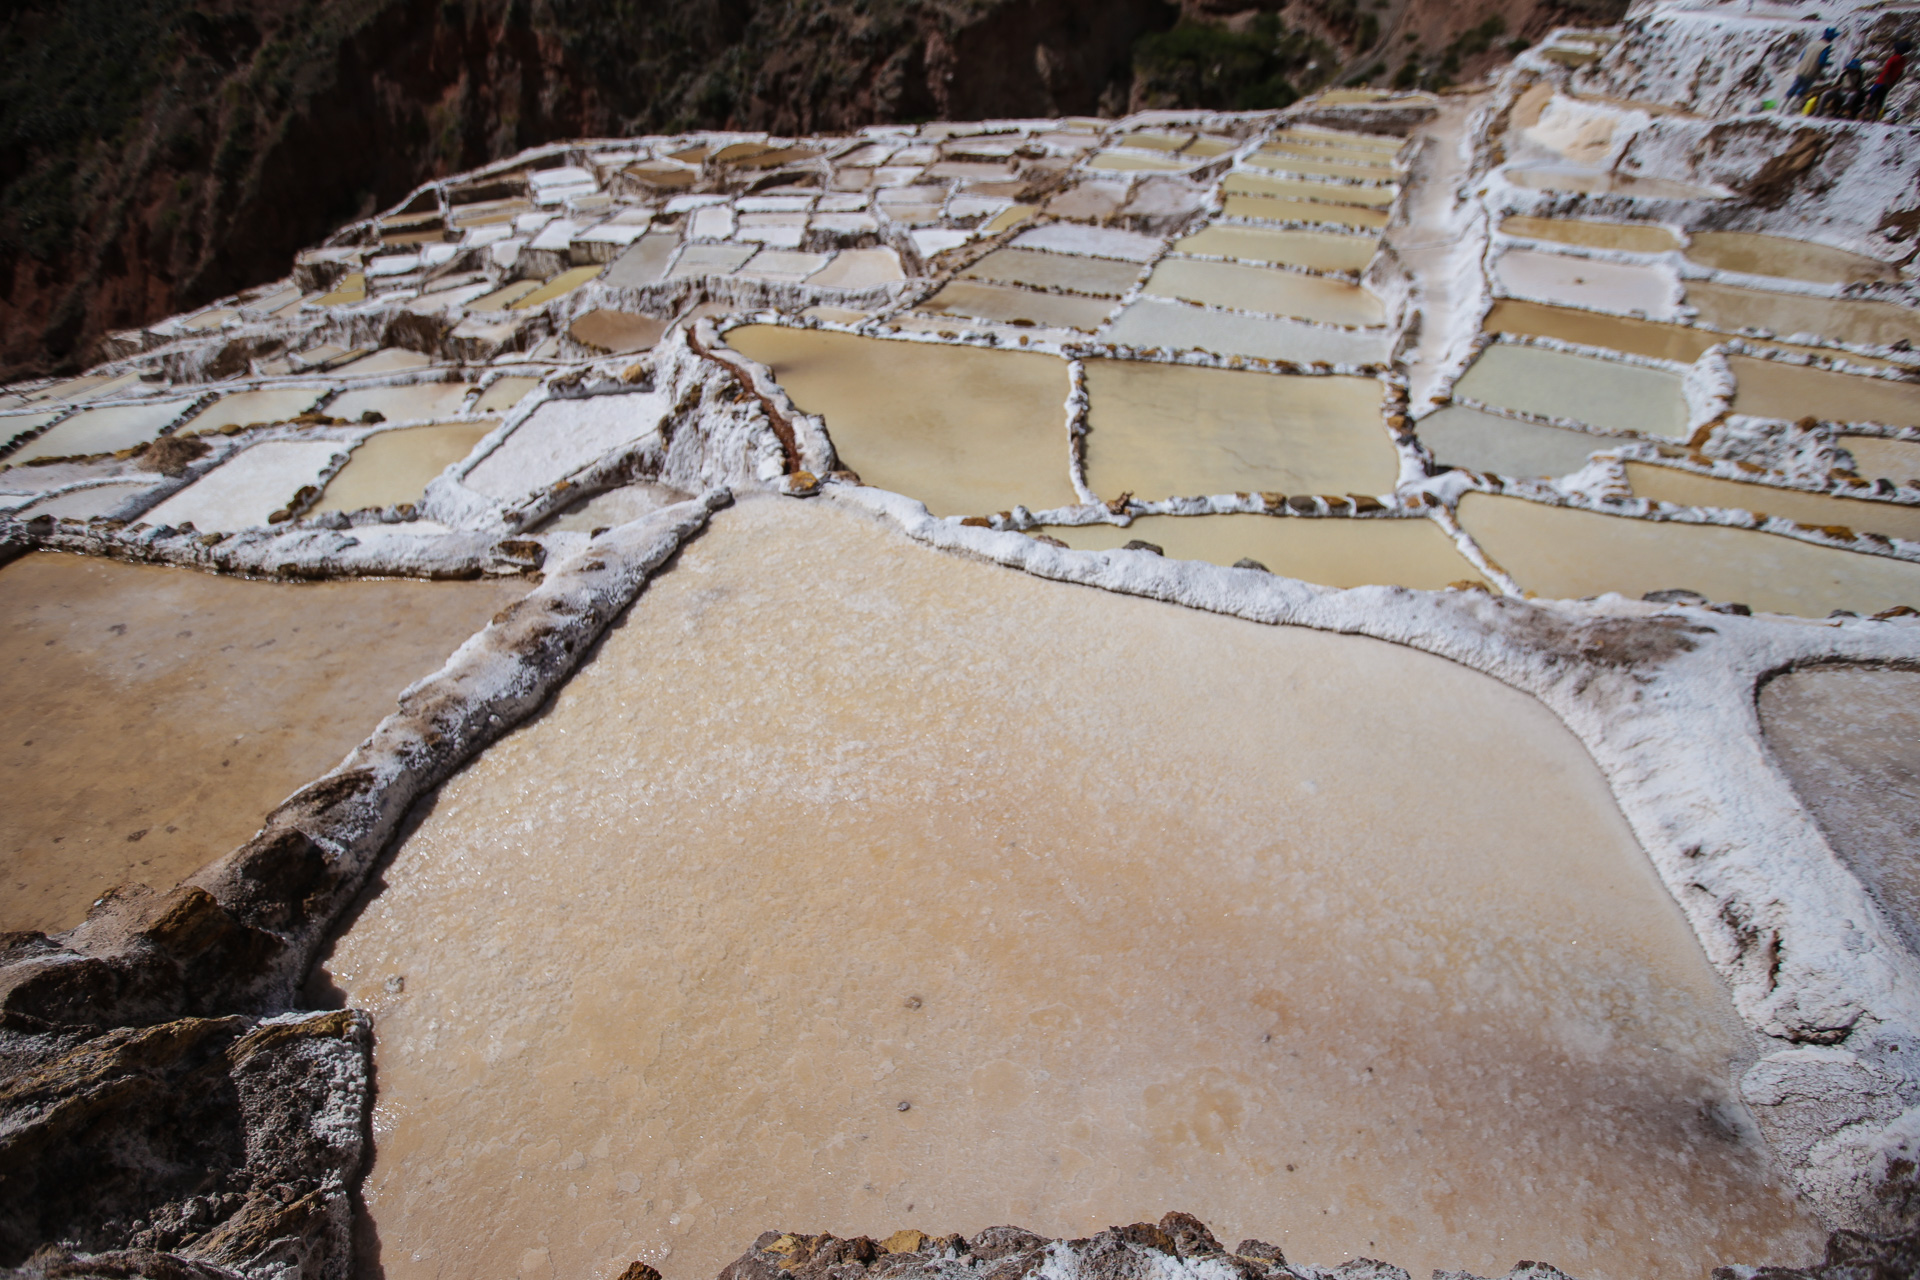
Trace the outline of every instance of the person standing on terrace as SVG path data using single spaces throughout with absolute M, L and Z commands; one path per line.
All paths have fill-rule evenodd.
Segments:
M 1827 66 L 1832 53 L 1832 44 L 1838 33 L 1833 27 L 1823 30 L 1820 44 L 1810 47 L 1795 67 L 1795 77 L 1784 98 L 1783 107 L 1791 115 L 1802 108 L 1804 98 L 1819 81 Z
M 1897 39 L 1892 42 L 1892 52 L 1886 59 L 1873 83 L 1867 91 L 1867 101 L 1864 118 L 1877 121 L 1883 112 L 1886 98 L 1903 76 L 1908 54 L 1912 48 L 1911 40 Z

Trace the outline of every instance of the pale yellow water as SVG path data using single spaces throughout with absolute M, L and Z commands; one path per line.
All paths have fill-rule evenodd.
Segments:
M 1730 356 L 1728 362 L 1737 382 L 1732 407 L 1735 412 L 1794 421 L 1807 416 L 1834 422 L 1875 422 L 1897 426 L 1920 426 L 1920 383 L 1867 378 L 1754 357 Z
M 1104 151 L 1097 154 L 1087 162 L 1087 169 L 1108 171 L 1179 170 L 1190 167 L 1191 163 L 1175 159 L 1113 151 Z
M 1687 285 L 1687 301 L 1698 309 L 1701 322 L 1728 330 L 1747 328 L 1766 329 L 1785 338 L 1806 332 L 1834 341 L 1866 346 L 1887 346 L 1899 341 L 1920 342 L 1920 310 L 1885 302 L 1823 298 L 1742 288 L 1692 280 Z
M 366 412 L 376 412 L 391 422 L 449 417 L 459 413 L 470 386 L 466 382 L 420 382 L 413 385 L 369 388 L 346 391 L 330 402 L 325 409 L 328 415 L 358 423 Z
M 42 433 L 3 460 L 8 465 L 17 465 L 35 458 L 79 456 L 113 452 L 150 441 L 191 406 L 190 400 L 146 401 L 81 410 Z
M 1212 305 L 1351 326 L 1375 326 L 1384 322 L 1384 309 L 1377 298 L 1358 285 L 1341 280 L 1253 265 L 1168 257 L 1158 262 L 1143 291 L 1151 294 Z
M 1302 266 L 1318 270 L 1357 272 L 1366 269 L 1379 243 L 1374 237 L 1310 231 L 1290 231 L 1230 225 L 1211 225 L 1174 243 L 1178 252 Z
M 961 273 L 962 277 L 1045 288 L 1050 287 L 1063 288 L 1083 293 L 1116 297 L 1126 292 L 1139 275 L 1140 264 L 1077 254 L 1050 253 L 1016 248 L 1004 248 L 990 253 Z
M 824 416 L 842 466 L 858 472 L 865 482 L 919 499 L 936 515 L 984 515 L 1022 503 L 1035 510 L 1073 504 L 1064 404 L 1068 389 L 1065 363 L 1049 356 L 927 344 L 751 325 L 728 332 L 727 343 L 749 358 L 767 364 L 801 410 Z
M 284 421 L 313 407 L 322 393 L 321 389 L 311 388 L 267 388 L 244 391 L 222 397 L 188 421 L 178 430 L 181 435 L 233 426 Z
M 1368 229 L 1379 229 L 1386 225 L 1387 215 L 1384 211 L 1300 200 L 1278 199 L 1247 195 L 1227 195 L 1223 202 L 1223 216 L 1281 222 L 1318 223 Z
M 1096 298 L 1047 293 L 1010 286 L 956 278 L 916 309 L 926 313 L 1077 329 L 1087 333 L 1099 328 L 1116 305 L 1113 297 Z
M 1653 224 L 1619 224 L 1567 218 L 1544 218 L 1513 214 L 1502 221 L 1500 230 L 1508 235 L 1582 246 L 1652 254 L 1676 250 L 1681 247 L 1678 238 L 1666 227 Z
M 329 482 L 313 511 L 352 511 L 418 501 L 428 481 L 453 463 L 464 459 L 478 441 L 500 424 L 492 419 L 482 421 L 439 424 L 376 433 L 354 449 L 346 465 Z
M 388 713 L 402 688 L 439 667 L 447 655 L 527 586 L 519 578 L 454 584 L 383 581 L 301 584 L 251 582 L 199 572 L 37 552 L 0 569 L 0 793 L 33 802 L 0 804 L 0 929 L 62 930 L 79 923 L 96 896 L 119 883 L 142 882 L 161 890 L 252 836 L 272 806 L 330 769 Z
M 757 497 L 723 514 L 647 592 L 550 708 L 444 787 L 325 966 L 349 1003 L 374 1012 L 379 1089 L 366 1202 L 387 1277 L 612 1276 L 642 1256 L 676 1280 L 709 1278 L 767 1226 L 881 1235 L 902 1223 L 969 1233 L 1002 1221 L 1073 1236 L 1184 1206 L 1230 1238 L 1259 1234 L 1299 1259 L 1334 1264 L 1355 1252 L 1500 1274 L 1518 1258 L 1552 1258 L 1586 1280 L 1698 1275 L 1728 1256 L 1800 1263 L 1816 1256 L 1819 1226 L 1764 1176 L 1758 1144 L 1711 1118 L 1738 1110 L 1725 1082 L 1749 1041 L 1583 750 L 1543 707 L 1487 678 L 1400 646 L 1231 619 L 1049 582 L 923 548 L 828 506 Z
M 1808 526 L 1842 526 L 1920 542 L 1920 507 L 1837 497 L 1744 483 L 1631 461 L 1625 465 L 1634 495 L 1681 505 L 1743 509 L 1791 519 Z
M 1483 324 L 1484 332 L 1504 332 L 1553 338 L 1563 341 L 1685 363 L 1696 361 L 1707 348 L 1725 340 L 1723 335 L 1690 329 L 1685 326 L 1596 313 L 1523 300 L 1505 299 L 1495 302 Z
M 1247 162 L 1250 166 L 1271 171 L 1379 181 L 1389 180 L 1393 172 L 1390 166 L 1384 163 L 1372 163 L 1361 160 L 1346 161 L 1336 158 L 1324 160 L 1304 158 L 1296 154 L 1276 154 L 1268 152 L 1258 152 L 1249 157 Z
M 1843 436 L 1836 442 L 1853 456 L 1856 473 L 1867 479 L 1887 478 L 1897 483 L 1920 487 L 1920 441 L 1902 441 L 1860 436 Z
M 474 412 L 479 413 L 502 412 L 511 408 L 538 384 L 539 379 L 530 377 L 502 377 L 493 382 L 477 400 Z
M 1717 269 L 1823 283 L 1845 284 L 1863 281 L 1899 280 L 1898 268 L 1866 256 L 1815 243 L 1749 232 L 1695 231 L 1685 252 L 1688 259 Z
M 1604 428 L 1670 437 L 1687 436 L 1687 412 L 1680 374 L 1544 348 L 1502 343 L 1484 349 L 1455 386 L 1457 396 L 1543 416 L 1573 420 Z
M 1584 259 L 1563 254 L 1514 249 L 1500 255 L 1495 269 L 1500 283 L 1507 292 L 1563 305 L 1616 312 L 1668 313 L 1678 299 L 1677 279 L 1671 272 L 1656 267 Z
M 1381 419 L 1382 388 L 1373 379 L 1357 377 L 1285 376 L 1142 362 L 1098 360 L 1085 364 L 1090 406 L 1086 456 L 1089 485 L 1107 501 L 1129 491 L 1142 500 L 1239 492 L 1376 495 L 1391 492 L 1398 476 L 1398 460 Z
M 605 267 L 598 265 L 572 268 L 558 274 L 535 290 L 508 304 L 509 309 L 524 310 L 536 308 L 567 294 L 599 276 Z
M 1548 506 L 1512 498 L 1470 493 L 1460 502 L 1460 520 L 1476 542 L 1524 588 L 1546 596 L 1580 598 L 1613 591 L 1635 598 L 1655 590 L 1690 589 L 1716 601 L 1744 603 L 1758 610 L 1822 618 L 1836 608 L 1866 614 L 1903 604 L 1920 607 L 1920 564 L 1814 545 L 1782 536 L 1742 529 L 1640 520 Z
M 1425 519 L 1369 519 L 1272 517 L 1253 515 L 1138 517 L 1125 529 L 1109 524 L 1050 527 L 1043 532 L 1077 549 L 1114 550 L 1140 539 L 1160 547 L 1166 556 L 1232 566 L 1243 558 L 1255 559 L 1276 574 L 1334 587 L 1380 584 L 1435 590 L 1464 580 L 1481 581 L 1481 576 L 1436 523 Z
M 1248 194 L 1279 198 L 1298 199 L 1340 204 L 1382 207 L 1391 204 L 1398 193 L 1397 187 L 1382 185 L 1366 185 L 1336 182 L 1318 182 L 1301 179 L 1264 177 L 1251 173 L 1238 172 L 1228 175 L 1221 188 L 1228 194 Z

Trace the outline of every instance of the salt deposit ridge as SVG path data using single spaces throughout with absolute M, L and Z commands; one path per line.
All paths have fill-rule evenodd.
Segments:
M 0 1263 L 33 1275 L 1704 1274 L 1714 1263 L 1809 1267 L 1920 1228 L 1920 935 L 1914 886 L 1913 673 L 1920 668 L 1920 165 L 1911 81 L 1879 122 L 1810 118 L 1761 108 L 1823 26 L 1850 50 L 1920 31 L 1920 11 L 1655 4 L 1618 29 L 1561 30 L 1488 84 L 1439 96 L 1341 88 L 1280 112 L 1018 120 L 865 129 L 859 136 L 590 139 L 536 150 L 424 188 L 300 256 L 288 278 L 153 327 L 79 378 L 0 389 L 0 599 L 8 600 L 14 790 L 49 789 L 32 821 L 9 819 L 0 982 Z M 248 745 L 248 680 L 281 686 L 317 776 Z M 1179 1208 L 1251 1238 L 1231 1254 Z

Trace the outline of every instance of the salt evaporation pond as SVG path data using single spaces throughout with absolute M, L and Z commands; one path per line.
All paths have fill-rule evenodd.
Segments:
M 1858 376 L 1779 361 L 1732 355 L 1728 364 L 1737 382 L 1732 408 L 1738 413 L 1796 421 L 1807 416 L 1834 422 L 1873 422 L 1896 426 L 1920 426 L 1920 383 Z
M 1835 852 L 1864 883 L 1907 946 L 1920 953 L 1920 671 L 1834 665 L 1810 667 L 1783 673 L 1761 687 L 1757 706 L 1767 743 Z
M 38 458 L 81 456 L 113 452 L 151 441 L 193 404 L 190 400 L 143 401 L 85 409 L 61 421 L 4 459 L 6 465 L 16 465 Z
M 1881 501 L 1865 501 L 1729 480 L 1646 463 L 1629 462 L 1625 465 L 1630 486 L 1636 496 L 1681 505 L 1740 509 L 1784 517 L 1812 527 L 1839 526 L 1920 542 L 1920 507 Z
M 725 341 L 744 356 L 769 366 L 802 411 L 823 416 L 841 463 L 871 484 L 918 498 L 936 515 L 979 515 L 1023 504 L 1035 510 L 1074 504 L 1078 500 L 1070 481 L 1065 405 L 1068 388 L 1065 362 L 1049 356 L 887 340 L 771 326 L 750 326 L 728 331 Z
M 1321 271 L 1358 272 L 1366 268 L 1379 244 L 1375 237 L 1326 231 L 1283 230 L 1215 223 L 1174 243 L 1173 249 L 1181 253 L 1299 266 Z
M 1720 526 L 1638 520 L 1471 492 L 1459 504 L 1461 524 L 1487 554 L 1525 589 L 1560 598 L 1583 598 L 1613 591 L 1635 599 L 1657 590 L 1692 590 L 1714 601 L 1744 603 L 1757 610 L 1822 618 L 1838 608 L 1866 615 L 1901 604 L 1920 608 L 1920 563 L 1816 545 L 1781 535 Z
M 1701 322 L 1724 330 L 1758 329 L 1788 337 L 1798 334 L 1817 334 L 1827 340 L 1865 346 L 1882 346 L 1920 341 L 1920 311 L 1892 303 L 1849 299 L 1833 299 L 1752 289 L 1692 280 L 1687 285 L 1687 302 L 1698 309 Z
M 1457 396 L 1545 417 L 1575 420 L 1606 429 L 1680 438 L 1687 434 L 1687 412 L 1680 375 L 1673 372 L 1538 347 L 1501 343 L 1485 349 L 1456 384 Z
M 418 500 L 428 482 L 452 464 L 465 458 L 477 443 L 499 424 L 491 420 L 431 425 L 379 432 L 355 447 L 346 465 L 329 481 L 314 508 L 315 513 L 380 508 Z
M 1385 322 L 1384 308 L 1377 298 L 1360 287 L 1347 281 L 1262 266 L 1173 257 L 1161 259 L 1144 287 L 1145 293 L 1209 305 L 1348 326 L 1376 326 Z
M 1875 281 L 1896 281 L 1901 277 L 1897 268 L 1867 256 L 1811 242 L 1749 232 L 1699 231 L 1692 233 L 1684 255 L 1692 261 L 1720 270 L 1822 283 L 1841 284 Z
M 1435 591 L 1465 581 L 1482 581 L 1479 573 L 1436 522 L 1422 518 L 1393 519 L 1307 518 L 1241 514 L 1193 517 L 1157 516 L 1137 518 L 1124 528 L 1108 524 L 1048 527 L 1044 533 L 1078 550 L 1115 550 L 1137 540 L 1157 545 L 1166 556 L 1233 566 L 1246 557 L 1276 574 L 1333 587 L 1391 585 Z
M 918 306 L 919 311 L 995 321 L 1077 329 L 1088 333 L 1100 327 L 1115 306 L 1113 298 L 1098 298 L 1038 292 L 1015 287 L 959 278 L 948 283 L 934 297 Z
M 1568 218 L 1546 218 L 1523 215 L 1510 215 L 1501 222 L 1500 231 L 1506 235 L 1594 248 L 1650 254 L 1672 251 L 1681 248 L 1679 240 L 1669 229 L 1659 225 L 1610 223 Z
M 1085 457 L 1088 483 L 1104 500 L 1129 492 L 1141 500 L 1259 491 L 1289 494 L 1386 494 L 1393 489 L 1400 465 L 1381 418 L 1383 391 L 1374 379 L 1342 376 L 1287 376 L 1146 362 L 1095 360 L 1084 365 L 1089 407 Z
M 0 794 L 33 797 L 33 804 L 0 804 L 0 929 L 58 931 L 80 923 L 93 899 L 119 883 L 142 882 L 161 890 L 250 837 L 273 806 L 338 763 L 393 707 L 401 688 L 440 667 L 446 655 L 527 587 L 517 579 L 456 583 L 377 581 L 301 584 L 251 582 L 191 571 L 40 552 L 0 569 Z
M 679 1277 L 710 1277 L 765 1225 L 881 1235 L 904 1223 L 969 1233 L 1002 1221 L 1073 1236 L 1182 1205 L 1233 1238 L 1254 1233 L 1329 1265 L 1356 1253 L 1490 1272 L 1542 1256 L 1594 1280 L 1698 1274 L 1725 1257 L 1811 1260 L 1823 1233 L 1778 1184 L 1728 1082 L 1753 1045 L 1579 743 L 1540 705 L 1494 681 L 1399 645 L 1236 620 L 1041 580 L 919 547 L 829 503 L 750 498 L 683 550 L 546 711 L 443 787 L 324 966 L 347 1003 L 373 1012 L 379 1086 L 364 1238 L 392 1280 L 478 1274 L 613 1276 L 637 1255 Z
M 1500 416 L 1464 406 L 1449 406 L 1419 421 L 1416 434 L 1441 464 L 1512 477 L 1561 476 L 1584 468 L 1591 453 L 1620 446 L 1624 441 Z
M 1078 255 L 1041 252 L 1017 248 L 1004 248 L 987 255 L 961 273 L 961 277 L 1045 288 L 1060 288 L 1087 294 L 1116 297 L 1126 292 L 1140 273 L 1140 264 Z
M 1867 479 L 1887 478 L 1897 483 L 1920 488 L 1920 441 L 1899 440 L 1862 436 L 1841 436 L 1837 442 L 1853 456 L 1856 473 Z
M 1670 272 L 1655 267 L 1590 260 L 1565 255 L 1513 249 L 1500 257 L 1496 269 L 1501 285 L 1514 294 L 1570 305 L 1616 312 L 1669 313 L 1678 297 L 1677 278 Z

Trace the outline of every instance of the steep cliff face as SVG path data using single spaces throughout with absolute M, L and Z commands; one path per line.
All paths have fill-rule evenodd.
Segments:
M 0 76 L 0 378 L 82 364 L 103 333 L 184 309 L 285 272 L 291 253 L 339 224 L 391 202 L 416 183 L 555 138 L 729 126 L 789 132 L 832 131 L 899 119 L 1088 113 L 1125 107 L 1135 39 L 1171 24 L 1178 12 L 1162 0 L 531 0 L 24 0 L 0 15 L 0 45 L 10 52 Z

